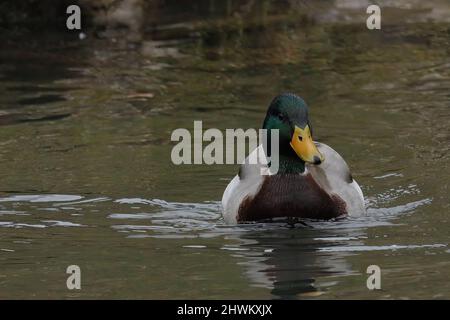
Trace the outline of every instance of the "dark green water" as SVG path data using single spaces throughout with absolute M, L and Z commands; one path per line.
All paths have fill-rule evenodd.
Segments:
M 365 25 L 365 7 L 352 5 L 352 1 L 282 3 L 268 0 L 244 9 L 230 1 L 220 4 L 205 1 L 192 8 L 171 4 L 159 12 L 149 11 L 139 26 L 127 31 L 110 28 L 96 36 L 88 29 L 86 39 L 79 40 L 76 32 L 3 31 L 0 55 L 0 298 L 294 298 L 388 299 L 393 298 L 450 298 L 449 198 L 450 84 L 450 4 L 446 1 L 397 5 L 385 0 L 381 31 L 369 31 Z M 309 105 L 316 139 L 332 146 L 347 160 L 366 197 L 368 217 L 313 224 L 311 228 L 258 224 L 227 227 L 221 219 L 220 200 L 224 189 L 237 170 L 236 166 L 205 165 L 175 166 L 170 162 L 171 134 L 175 128 L 193 128 L 193 120 L 202 120 L 204 128 L 259 128 L 271 97 L 288 90 L 302 95 Z M 73 292 L 66 288 L 66 267 L 75 263 L 82 269 L 82 290 Z M 382 269 L 382 291 L 368 291 L 366 267 L 375 264 Z

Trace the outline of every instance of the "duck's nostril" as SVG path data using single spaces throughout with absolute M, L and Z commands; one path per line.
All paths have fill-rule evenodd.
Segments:
M 322 162 L 320 158 L 318 156 L 314 156 L 313 159 L 313 163 L 316 165 L 320 164 Z

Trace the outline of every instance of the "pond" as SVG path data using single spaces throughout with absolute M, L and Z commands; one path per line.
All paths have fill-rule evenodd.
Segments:
M 101 29 L 91 26 L 80 33 L 57 28 L 41 31 L 27 25 L 12 32 L 3 28 L 0 56 L 0 298 L 26 298 L 251 299 L 393 299 L 450 298 L 449 198 L 450 166 L 450 6 L 448 1 L 397 6 L 382 0 L 382 30 L 367 30 L 365 7 L 349 1 L 320 2 L 296 1 L 265 1 L 239 6 L 235 2 L 191 1 L 181 5 L 168 1 L 155 12 L 147 8 L 129 12 L 134 22 L 119 28 L 111 20 Z M 203 128 L 260 128 L 271 99 L 280 92 L 296 92 L 308 102 L 316 140 L 329 144 L 343 155 L 364 192 L 368 214 L 364 217 L 292 226 L 281 223 L 260 223 L 231 226 L 222 221 L 220 200 L 225 187 L 239 169 L 236 165 L 173 165 L 170 156 L 174 143 L 170 141 L 172 131 L 179 128 L 193 129 L 194 120 L 203 120 Z M 66 267 L 78 264 L 82 273 L 82 290 L 66 289 Z M 367 290 L 367 269 L 371 264 L 381 267 L 381 290 Z

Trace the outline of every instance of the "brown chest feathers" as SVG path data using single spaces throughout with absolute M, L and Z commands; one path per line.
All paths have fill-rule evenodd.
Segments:
M 346 204 L 338 195 L 330 195 L 326 192 L 318 185 L 310 174 L 305 175 L 293 174 L 284 174 L 282 175 L 275 175 L 266 177 L 258 193 L 253 197 L 246 197 L 240 205 L 237 218 L 238 221 L 255 221 L 265 219 L 283 217 L 290 217 L 328 220 L 346 214 Z

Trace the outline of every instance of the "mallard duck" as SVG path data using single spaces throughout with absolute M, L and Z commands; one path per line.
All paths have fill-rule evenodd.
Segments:
M 272 129 L 278 129 L 279 135 L 278 169 L 277 173 L 262 174 L 263 170 L 270 170 L 270 164 L 250 164 L 249 158 L 262 151 L 267 160 L 270 156 L 271 143 L 269 138 L 264 147 L 262 143 L 249 155 L 239 169 L 239 174 L 234 177 L 225 190 L 222 198 L 223 214 L 224 220 L 228 223 L 237 223 L 249 221 L 270 220 L 276 218 L 301 219 L 306 218 L 310 219 L 327 220 L 340 217 L 351 216 L 359 216 L 365 214 L 364 198 L 360 187 L 352 177 L 348 166 L 342 157 L 328 145 L 313 141 L 311 124 L 308 114 L 308 107 L 304 100 L 297 95 L 288 93 L 279 95 L 272 100 L 263 123 L 269 137 Z

